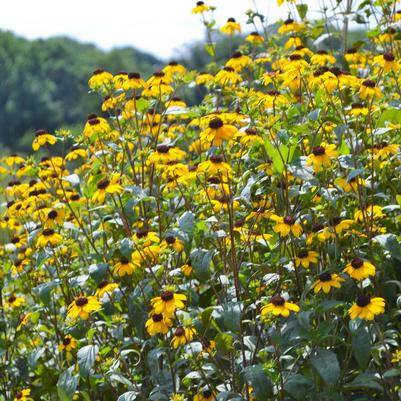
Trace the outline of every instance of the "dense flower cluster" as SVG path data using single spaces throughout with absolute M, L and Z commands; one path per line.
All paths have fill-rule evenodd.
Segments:
M 393 23 L 400 19 L 386 0 L 376 12 L 380 23 L 363 46 L 334 50 L 312 41 L 321 35 L 320 24 L 305 19 L 307 8 L 292 1 L 278 0 L 277 7 L 286 2 L 292 17 L 280 23 L 276 31 L 264 29 L 250 33 L 223 66 L 213 62 L 207 72 L 190 71 L 174 60 L 146 79 L 137 72 L 111 73 L 98 68 L 89 79 L 89 88 L 101 96 L 101 112 L 89 115 L 81 133 L 37 131 L 31 147 L 40 157 L 7 156 L 2 161 L 4 207 L 0 222 L 2 235 L 0 359 L 4 367 L 0 374 L 1 400 L 94 400 L 98 399 L 198 401 L 227 400 L 395 400 L 400 398 L 401 250 L 399 239 L 401 192 L 401 121 L 400 36 Z M 209 33 L 213 33 L 212 6 L 199 1 L 191 12 L 201 15 Z M 244 29 L 231 17 L 220 30 L 231 38 Z M 189 107 L 185 98 L 194 86 L 202 87 L 203 97 Z M 256 29 L 259 12 L 248 14 Z M 206 46 L 214 57 L 214 44 Z

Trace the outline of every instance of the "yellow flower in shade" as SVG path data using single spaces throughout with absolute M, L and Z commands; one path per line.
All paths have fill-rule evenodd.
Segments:
M 218 146 L 222 144 L 224 140 L 228 141 L 232 139 L 238 130 L 232 125 L 226 124 L 219 118 L 217 117 L 210 120 L 209 123 L 208 128 L 201 132 L 200 137 L 201 141 L 209 142 L 211 145 Z
M 361 177 L 353 177 L 349 180 L 346 179 L 342 177 L 339 177 L 334 180 L 334 184 L 341 188 L 344 192 L 349 193 L 347 192 L 355 191 L 354 192 L 358 190 L 358 187 L 362 187 L 366 185 L 366 184 L 365 180 Z
M 355 258 L 351 262 L 347 264 L 343 271 L 349 275 L 350 277 L 359 281 L 364 279 L 370 276 L 374 276 L 376 271 L 374 266 L 368 261 L 364 260 L 360 258 Z
M 336 234 L 340 234 L 344 231 L 349 229 L 350 227 L 354 222 L 353 220 L 347 219 L 342 220 L 340 217 L 334 217 L 330 220 L 330 224 L 332 228 L 333 227 Z
M 47 144 L 52 145 L 53 145 L 57 142 L 57 138 L 51 134 L 44 130 L 39 130 L 35 132 L 35 137 L 32 143 L 32 148 L 34 151 L 38 151 L 41 147 Z
M 232 67 L 234 70 L 238 72 L 245 68 L 252 63 L 252 59 L 248 56 L 243 54 L 239 51 L 236 51 L 226 63 L 225 66 L 228 67 Z
M 158 145 L 155 151 L 148 156 L 147 162 L 150 164 L 166 164 L 173 161 L 177 161 L 181 160 L 186 156 L 186 152 L 176 147 L 165 145 Z
M 65 219 L 65 210 L 61 207 L 57 207 L 59 208 L 50 209 L 46 215 L 43 223 L 45 227 L 52 227 L 63 224 Z
M 169 236 L 167 236 L 164 241 L 160 244 L 160 248 L 163 249 L 171 249 L 176 251 L 177 252 L 181 252 L 184 250 L 184 246 L 183 241 L 171 235 Z
M 382 94 L 379 87 L 377 87 L 375 81 L 369 79 L 365 80 L 364 80 L 360 86 L 359 92 L 359 96 L 363 99 L 367 99 L 378 98 L 382 97 Z
M 223 25 L 220 29 L 220 32 L 225 33 L 225 34 L 230 36 L 234 35 L 235 32 L 241 32 L 241 27 L 239 23 L 238 24 L 234 18 L 229 18 L 226 23 L 227 24 Z
M 395 73 L 400 70 L 400 65 L 398 60 L 396 60 L 394 55 L 391 51 L 387 51 L 389 52 L 386 52 L 381 55 L 374 57 L 373 62 L 373 64 L 378 65 L 385 73 L 391 72 Z
M 196 5 L 192 10 L 191 12 L 194 14 L 204 13 L 205 12 L 210 10 L 210 7 L 206 5 L 203 1 L 198 1 L 196 4 Z
M 191 264 L 191 263 L 190 259 L 187 263 L 181 266 L 181 270 L 184 275 L 184 276 L 188 277 L 191 276 L 192 272 L 193 272 L 193 268 Z
M 102 303 L 94 296 L 89 296 L 81 295 L 73 301 L 68 307 L 67 314 L 67 319 L 74 321 L 79 318 L 83 320 L 87 320 L 90 314 L 94 312 L 99 311 L 102 307 Z
M 123 89 L 125 90 L 129 90 L 129 89 L 133 90 L 137 90 L 145 87 L 146 85 L 145 81 L 141 78 L 141 75 L 137 72 L 131 72 L 130 74 L 129 72 L 127 79 L 123 84 Z
M 283 297 L 279 295 L 274 295 L 276 296 L 271 297 L 270 302 L 261 308 L 261 315 L 264 316 L 271 314 L 277 316 L 288 317 L 290 314 L 290 312 L 299 312 L 300 309 L 299 306 L 291 302 L 287 302 Z
M 38 237 L 37 242 L 37 246 L 43 248 L 49 246 L 56 246 L 60 244 L 63 240 L 62 236 L 54 231 L 53 229 L 49 228 L 45 229 L 44 229 Z
M 101 87 L 109 85 L 113 80 L 113 78 L 112 74 L 104 70 L 99 68 L 94 71 L 91 78 L 89 79 L 88 84 L 89 88 L 93 90 L 99 89 Z
M 215 77 L 215 82 L 220 85 L 223 86 L 228 86 L 235 85 L 240 82 L 242 81 L 242 79 L 240 75 L 236 72 L 234 68 L 227 66 L 226 66 L 218 72 Z
M 398 153 L 400 148 L 400 145 L 396 144 L 390 144 L 385 141 L 383 141 L 374 145 L 371 149 L 371 150 L 375 156 L 375 158 L 386 158 L 389 156 L 394 155 Z
M 104 280 L 105 281 L 101 281 L 98 285 L 95 294 L 95 296 L 99 298 L 99 299 L 103 297 L 106 293 L 110 293 L 117 289 L 120 286 L 116 283 L 109 283 L 108 281 Z
M 61 343 L 59 345 L 59 350 L 61 351 L 65 350 L 69 352 L 70 352 L 77 347 L 77 340 L 73 337 L 70 335 L 66 335 L 63 339 Z
M 263 44 L 264 40 L 263 36 L 261 35 L 257 32 L 252 32 L 244 39 L 248 42 L 254 45 L 258 45 Z
M 119 71 L 113 78 L 114 87 L 117 89 L 123 89 L 123 87 L 125 83 L 128 79 L 128 73 L 125 71 Z
M 8 166 L 19 165 L 24 163 L 25 161 L 25 159 L 17 154 L 11 154 L 5 158 L 5 162 Z
M 185 302 L 187 298 L 184 294 L 178 294 L 171 291 L 163 291 L 159 296 L 151 299 L 151 304 L 153 308 L 153 313 L 158 314 L 163 314 L 169 317 L 173 315 L 176 309 L 183 309 L 185 306 L 184 302 Z
M 212 401 L 216 400 L 216 394 L 211 390 L 207 388 L 208 389 L 205 389 L 194 396 L 193 401 Z
M 214 79 L 213 75 L 207 72 L 200 72 L 195 79 L 195 83 L 200 86 L 200 85 L 204 85 L 208 83 L 213 81 Z
M 196 334 L 196 330 L 193 328 L 188 328 L 178 327 L 174 333 L 174 335 L 171 341 L 171 346 L 172 344 L 173 348 L 177 348 L 181 345 L 184 345 L 192 341 L 195 334 Z
M 296 35 L 292 35 L 286 42 L 283 46 L 287 49 L 294 48 L 297 50 L 301 50 L 303 48 L 304 48 L 302 39 L 298 36 Z
M 31 391 L 30 389 L 23 389 L 18 391 L 17 391 L 15 395 L 14 401 L 32 401 L 34 400 L 30 397 Z
M 365 209 L 361 210 L 357 210 L 354 214 L 354 220 L 357 222 L 363 222 L 364 220 L 364 215 L 369 220 L 373 218 L 373 220 L 377 220 L 383 217 L 384 217 L 384 215 L 380 206 L 376 205 L 370 205 L 365 208 Z
M 171 326 L 172 326 L 172 322 L 170 318 L 165 316 L 164 317 L 162 313 L 158 314 L 152 313 L 150 318 L 146 322 L 145 326 L 150 336 L 153 336 L 159 333 L 166 334 Z
M 231 177 L 232 170 L 229 164 L 225 162 L 222 156 L 211 156 L 209 160 L 199 163 L 197 170 L 198 174 L 205 173 L 209 177 L 222 176 L 227 177 Z
M 23 272 L 25 267 L 29 265 L 29 263 L 28 259 L 22 259 L 16 258 L 12 266 L 12 274 L 15 275 L 16 275 Z
M 352 320 L 358 318 L 366 320 L 373 320 L 376 315 L 383 314 L 385 310 L 385 301 L 382 297 L 377 297 L 371 298 L 370 296 L 362 295 L 357 298 L 356 303 L 352 305 L 348 312 Z
M 305 249 L 302 249 L 297 255 L 295 259 L 295 264 L 297 268 L 301 265 L 305 268 L 309 268 L 310 264 L 314 264 L 318 262 L 318 253 L 314 251 L 309 251 Z
M 331 163 L 331 159 L 337 157 L 338 154 L 336 150 L 336 146 L 333 144 L 328 144 L 322 143 L 321 145 L 316 147 L 312 148 L 312 153 L 308 157 L 307 165 L 313 165 L 314 172 L 319 172 L 323 166 L 325 167 L 329 167 Z
M 79 158 L 83 158 L 87 157 L 88 153 L 87 150 L 83 149 L 76 145 L 74 145 L 69 152 L 65 157 L 66 162 L 67 161 L 71 161 L 75 160 Z
M 301 236 L 303 230 L 300 224 L 296 222 L 295 218 L 289 215 L 283 217 L 273 214 L 269 217 L 277 223 L 273 229 L 275 233 L 279 233 L 283 237 L 287 236 L 291 233 L 296 237 Z
M 396 363 L 401 362 L 401 349 L 398 350 L 396 350 L 393 354 L 392 352 L 392 357 L 391 361 L 392 363 Z
M 12 308 L 17 308 L 22 306 L 25 304 L 25 300 L 23 297 L 17 296 L 14 294 L 13 294 L 9 296 L 6 301 L 7 306 L 11 307 Z
M 313 283 L 311 287 L 314 291 L 315 294 L 321 292 L 319 291 L 323 291 L 326 294 L 330 292 L 331 288 L 341 288 L 341 283 L 345 280 L 336 274 L 327 273 L 323 273 L 319 275 L 318 280 Z
M 107 193 L 112 194 L 121 194 L 124 190 L 120 183 L 120 174 L 113 174 L 110 180 L 107 178 L 100 180 L 97 185 L 97 189 L 92 197 L 92 201 L 96 203 L 104 203 L 105 199 Z
M 202 346 L 202 350 L 205 352 L 209 353 L 213 352 L 216 348 L 216 344 L 214 340 L 210 340 L 206 338 L 204 338 L 201 340 Z
M 132 275 L 140 266 L 139 262 L 135 260 L 134 259 L 131 263 L 125 256 L 121 256 L 119 260 L 115 265 L 113 269 L 113 272 L 119 276 L 122 277 L 126 275 Z
M 132 237 L 132 240 L 141 244 L 145 246 L 149 246 L 153 243 L 158 243 L 161 241 L 160 240 L 157 233 L 155 232 L 150 231 L 146 229 L 138 229 Z
M 238 140 L 243 145 L 247 147 L 250 147 L 256 144 L 261 144 L 261 145 L 265 144 L 263 139 L 259 134 L 256 129 L 252 128 L 247 128 L 244 132 L 242 131 L 236 133 L 235 135 L 235 139 Z

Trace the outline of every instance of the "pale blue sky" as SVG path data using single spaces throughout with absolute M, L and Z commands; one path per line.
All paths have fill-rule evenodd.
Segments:
M 82 41 L 95 43 L 102 48 L 107 49 L 115 46 L 128 45 L 152 52 L 160 57 L 168 58 L 174 55 L 175 50 L 184 44 L 203 37 L 204 31 L 198 15 L 192 15 L 191 10 L 197 1 L 187 0 L 71 0 L 66 1 L 56 0 L 3 0 L 1 5 L 0 22 L 0 29 L 13 31 L 18 34 L 28 38 L 45 38 L 57 35 L 67 35 Z M 244 12 L 253 6 L 253 0 L 204 0 L 208 4 L 212 4 L 217 7 L 216 18 L 220 27 L 229 17 L 234 17 L 245 26 L 246 17 Z M 286 16 L 289 9 L 284 5 L 278 9 L 275 0 L 254 0 L 262 12 L 266 14 L 269 9 L 271 21 Z M 315 0 L 306 1 L 315 5 Z

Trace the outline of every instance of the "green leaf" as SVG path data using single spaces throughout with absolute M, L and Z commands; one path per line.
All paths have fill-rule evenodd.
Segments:
M 233 338 L 230 334 L 224 333 L 218 333 L 215 338 L 215 341 L 217 349 L 218 350 L 224 354 L 226 354 L 233 350 L 233 343 L 234 339 Z
M 307 395 L 313 388 L 313 383 L 311 379 L 304 376 L 300 374 L 292 374 L 288 379 L 285 384 L 284 389 L 289 395 L 297 400 L 301 401 L 305 400 Z
M 310 359 L 310 363 L 324 381 L 325 383 L 334 385 L 338 380 L 340 376 L 340 366 L 338 361 L 337 356 L 334 352 L 324 349 L 317 349 L 313 354 Z
M 296 7 L 300 17 L 303 20 L 306 16 L 308 9 L 308 5 L 306 4 L 297 4 Z
M 350 390 L 354 390 L 363 389 L 367 388 L 376 390 L 383 391 L 383 389 L 380 383 L 379 384 L 375 375 L 370 373 L 360 373 L 351 383 L 344 385 L 344 388 Z
M 99 350 L 99 347 L 96 345 L 88 345 L 83 347 L 78 351 L 77 356 L 79 369 L 82 376 L 88 376 L 90 371 L 94 364 Z
M 118 397 L 117 401 L 134 401 L 137 397 L 138 393 L 134 391 L 129 391 L 125 393 L 124 393 Z
M 184 232 L 190 235 L 193 233 L 195 221 L 195 216 L 192 212 L 188 211 L 186 211 L 179 219 L 178 221 L 180 229 Z
M 61 374 L 57 383 L 57 391 L 60 401 L 69 401 L 73 399 L 73 396 L 78 386 L 79 380 L 79 375 L 73 375 L 74 366 L 72 366 L 66 370 Z
M 273 394 L 273 386 L 271 380 L 267 376 L 263 369 L 262 365 L 252 365 L 244 368 L 241 373 L 245 381 L 253 388 L 253 392 L 255 396 L 258 401 L 268 401 Z
M 397 124 L 397 123 L 401 123 L 401 110 L 392 108 L 393 109 L 388 109 L 383 112 L 377 124 L 377 126 L 382 127 L 384 126 L 386 122 L 389 122 Z
M 359 327 L 353 335 L 352 342 L 352 348 L 354 356 L 358 364 L 361 369 L 365 369 L 369 363 L 371 350 L 371 342 L 369 334 L 365 327 Z
M 240 329 L 241 315 L 241 304 L 237 302 L 228 302 L 223 305 L 223 317 L 224 325 L 226 329 L 235 333 L 238 333 Z
M 394 234 L 383 234 L 381 235 L 376 236 L 372 239 L 374 240 L 389 251 L 391 256 L 399 261 L 401 261 L 401 246 L 397 238 Z
M 204 249 L 196 249 L 191 252 L 190 257 L 192 268 L 193 266 L 195 276 L 201 280 L 207 280 L 209 277 L 209 269 L 212 257 L 212 252 L 208 250 Z

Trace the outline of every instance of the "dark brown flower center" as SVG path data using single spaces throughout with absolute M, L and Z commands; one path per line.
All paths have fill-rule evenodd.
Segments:
M 88 123 L 92 126 L 100 124 L 100 120 L 97 118 L 91 118 L 93 119 L 89 119 L 88 122 Z
M 276 295 L 272 297 L 270 301 L 274 306 L 283 306 L 285 303 L 285 299 L 279 295 Z
M 81 307 L 86 306 L 84 305 L 88 304 L 88 299 L 85 297 L 79 297 L 75 302 L 76 306 Z
M 298 257 L 302 259 L 305 258 L 309 257 L 308 256 L 308 250 L 304 249 L 302 250 L 298 253 Z
M 11 304 L 15 302 L 17 298 L 16 297 L 15 295 L 11 295 L 8 299 L 8 303 L 9 303 Z
M 212 391 L 209 389 L 205 390 L 202 391 L 202 396 L 206 398 L 208 398 L 212 396 Z
M 233 72 L 235 71 L 233 67 L 227 66 L 226 66 L 222 69 L 225 71 L 229 72 Z
M 120 263 L 124 264 L 128 264 L 129 262 L 129 261 L 125 256 L 121 256 L 120 259 Z
M 356 304 L 360 307 L 364 307 L 368 305 L 369 305 L 371 299 L 370 296 L 362 295 L 357 298 Z
M 295 223 L 295 219 L 291 216 L 287 215 L 283 218 L 283 222 L 288 225 L 293 225 Z
M 289 18 L 285 20 L 284 23 L 286 25 L 292 24 L 294 21 L 293 19 Z
M 163 315 L 161 314 L 153 314 L 152 316 L 152 320 L 155 322 L 161 322 L 163 319 Z
M 331 280 L 331 274 L 329 273 L 323 273 L 319 275 L 319 280 L 323 282 L 327 282 Z
M 257 135 L 257 133 L 256 129 L 253 128 L 249 128 L 245 130 L 246 134 L 252 136 Z
M 54 234 L 54 230 L 49 228 L 44 230 L 43 229 L 42 235 L 46 236 L 50 236 Z
M 352 260 L 351 264 L 354 269 L 357 269 L 362 267 L 364 262 L 363 261 L 361 258 L 356 258 Z
M 389 62 L 393 62 L 395 59 L 395 57 L 393 53 L 389 51 L 390 52 L 385 52 L 383 55 L 384 60 Z
M 325 154 L 325 148 L 322 146 L 316 146 L 318 147 L 313 147 L 312 149 L 312 153 L 316 156 L 321 156 Z
M 203 1 L 199 1 L 195 4 L 198 6 L 200 6 L 204 5 L 204 2 Z
M 295 61 L 303 59 L 301 58 L 303 57 L 299 54 L 293 54 L 289 56 L 289 58 L 291 61 Z
M 362 83 L 362 85 L 366 86 L 364 87 L 374 88 L 376 85 L 374 81 L 372 80 L 364 80 Z
M 231 22 L 235 23 L 236 22 L 235 18 L 231 18 L 233 17 L 229 18 L 228 18 L 227 22 Z
M 63 345 L 66 346 L 70 344 L 71 342 L 71 338 L 67 337 L 65 337 L 62 342 L 63 342 Z
M 158 153 L 160 153 L 165 154 L 169 152 L 170 147 L 167 145 L 158 145 L 156 149 Z
M 100 282 L 97 287 L 99 289 L 101 289 L 105 287 L 109 284 L 107 280 L 104 280 Z
M 171 291 L 165 291 L 163 292 L 162 292 L 160 296 L 163 301 L 166 302 L 173 300 L 174 296 L 174 293 Z
M 48 214 L 48 218 L 50 219 L 54 219 L 57 218 L 58 214 L 59 213 L 55 210 L 51 210 Z
M 144 238 L 148 236 L 148 230 L 144 229 L 143 229 L 136 231 L 136 235 L 138 239 Z
M 100 74 L 104 72 L 104 69 L 101 68 L 97 68 L 97 69 L 93 71 L 93 75 L 96 75 Z
M 234 52 L 232 55 L 232 58 L 239 58 L 243 55 L 242 54 L 240 51 L 236 51 L 238 52 Z
M 178 327 L 176 330 L 174 335 L 178 337 L 181 337 L 185 335 L 185 329 L 182 327 Z
M 45 130 L 41 129 L 42 130 L 37 130 L 35 133 L 35 137 L 39 137 L 39 136 L 47 134 L 47 132 Z
M 167 236 L 165 239 L 166 243 L 170 245 L 174 244 L 176 242 L 176 238 L 173 236 Z
M 97 188 L 100 189 L 106 189 L 110 183 L 111 182 L 107 179 L 102 179 L 104 180 L 99 181 L 97 185 Z

